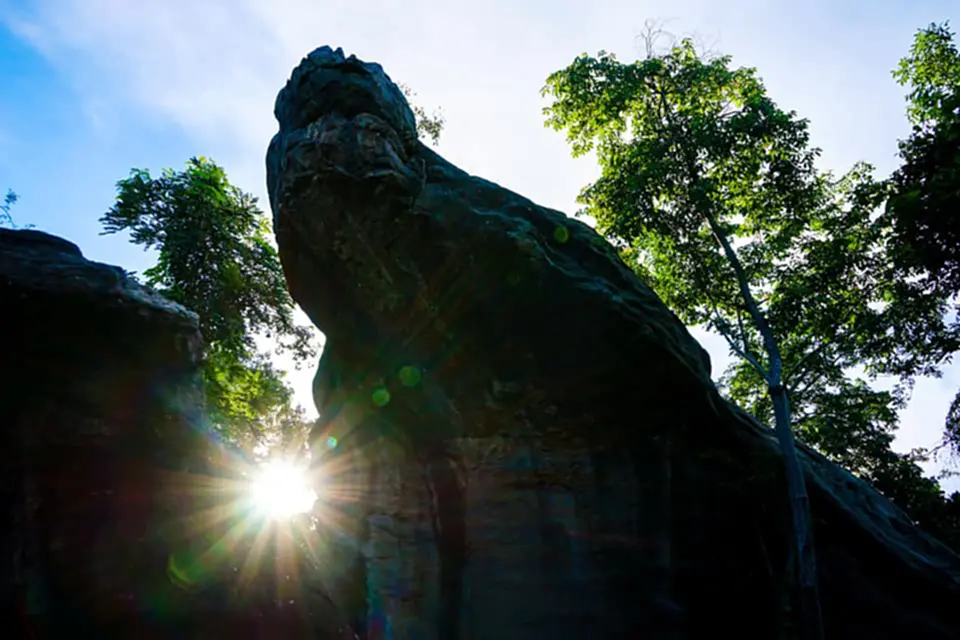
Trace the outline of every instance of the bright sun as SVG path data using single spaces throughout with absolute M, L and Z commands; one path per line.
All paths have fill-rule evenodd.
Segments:
M 287 518 L 310 510 L 318 497 L 309 484 L 304 469 L 284 461 L 275 461 L 265 465 L 259 470 L 252 483 L 251 489 L 254 506 L 264 515 L 274 519 Z

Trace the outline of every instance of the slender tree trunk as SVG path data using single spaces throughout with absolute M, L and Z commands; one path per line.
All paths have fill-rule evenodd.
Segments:
M 790 406 L 783 384 L 783 365 L 777 342 L 770 326 L 751 292 L 745 271 L 733 247 L 711 212 L 707 210 L 705 216 L 712 232 L 734 270 L 741 295 L 753 321 L 761 334 L 769 362 L 765 377 L 775 416 L 775 431 L 784 460 L 791 510 L 793 534 L 796 587 L 796 604 L 799 608 L 799 619 L 802 637 L 808 640 L 822 640 L 823 632 L 818 587 L 815 553 L 812 537 L 812 528 L 809 501 L 802 469 L 797 452 L 790 417 Z
M 784 460 L 794 538 L 793 551 L 797 593 L 796 600 L 799 611 L 800 635 L 806 640 L 822 640 L 823 632 L 809 502 L 805 481 L 797 453 L 791 424 L 789 403 L 783 384 L 783 365 L 778 345 L 772 330 L 750 289 L 749 280 L 736 252 L 714 215 L 714 211 L 700 184 L 700 171 L 696 158 L 691 154 L 692 144 L 681 147 L 688 171 L 693 193 L 692 204 L 706 220 L 712 233 L 734 271 L 740 293 L 750 316 L 761 335 L 769 361 L 768 370 L 764 370 L 758 363 L 752 362 L 766 380 L 775 415 L 775 431 Z M 662 92 L 653 87 L 660 96 L 664 116 L 670 124 L 675 126 L 675 121 Z
M 804 636 L 810 638 L 823 638 L 823 632 L 818 587 L 815 552 L 813 544 L 809 500 L 802 471 L 797 454 L 791 426 L 789 401 L 783 385 L 770 383 L 769 392 L 773 405 L 776 424 L 776 432 L 781 449 L 784 453 L 788 488 L 791 498 L 792 519 L 794 524 L 796 575 L 798 585 L 797 604 L 800 608 L 800 616 L 804 623 Z

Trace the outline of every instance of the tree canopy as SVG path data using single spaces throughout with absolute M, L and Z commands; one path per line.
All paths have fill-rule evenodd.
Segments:
M 959 345 L 957 325 L 950 320 L 952 294 L 943 246 L 956 252 L 957 242 L 908 243 L 907 223 L 897 218 L 896 194 L 918 200 L 901 186 L 909 172 L 904 168 L 890 180 L 878 179 L 872 166 L 860 162 L 839 177 L 816 167 L 820 150 L 810 144 L 807 120 L 776 106 L 754 68 L 734 68 L 730 56 L 701 54 L 687 38 L 627 64 L 610 54 L 582 55 L 547 79 L 543 92 L 553 100 L 545 110 L 547 126 L 566 132 L 574 156 L 596 151 L 601 177 L 581 191 L 578 202 L 634 269 L 688 325 L 702 326 L 723 335 L 737 358 L 719 380 L 725 393 L 765 422 L 777 422 L 769 375 L 778 356 L 797 437 L 871 482 L 934 533 L 960 546 L 955 497 L 948 501 L 935 480 L 926 478 L 916 463 L 926 452 L 898 453 L 891 449 L 901 409 L 917 376 L 935 375 Z M 928 84 L 910 94 L 911 117 L 924 119 L 913 137 L 932 134 L 940 150 L 919 166 L 905 153 L 905 167 L 923 167 L 912 188 L 936 203 L 940 235 L 953 228 L 947 217 L 949 198 L 957 196 L 956 139 L 943 132 L 956 120 L 956 49 L 947 44 L 953 34 L 935 25 L 921 32 L 898 77 Z M 779 348 L 773 354 L 748 298 L 753 297 Z M 880 375 L 892 375 L 899 382 L 889 389 L 877 382 Z M 923 255 L 935 255 L 940 262 L 919 259 Z
M 912 135 L 900 142 L 901 167 L 890 178 L 891 196 L 887 202 L 886 213 L 893 230 L 893 250 L 897 265 L 905 279 L 911 279 L 931 297 L 949 300 L 954 306 L 954 333 L 960 333 L 956 317 L 956 302 L 960 287 L 960 58 L 954 33 L 948 23 L 932 24 L 918 32 L 908 56 L 904 57 L 893 74 L 898 83 L 907 88 L 907 116 L 913 127 Z M 960 390 L 945 419 L 945 442 L 956 454 L 960 454 Z M 936 346 L 940 358 L 945 361 L 959 348 L 955 340 L 951 343 Z
M 784 361 L 780 346 L 783 338 L 775 332 L 765 309 L 778 258 L 784 261 L 802 225 L 803 216 L 818 202 L 817 180 L 813 168 L 814 152 L 807 147 L 806 123 L 774 106 L 752 68 L 731 70 L 729 57 L 706 59 L 698 54 L 692 41 L 686 39 L 661 55 L 651 54 L 634 64 L 623 64 L 603 51 L 595 58 L 580 56 L 571 66 L 548 77 L 545 91 L 556 99 L 546 110 L 549 126 L 566 130 L 576 156 L 596 148 L 602 175 L 579 196 L 601 231 L 621 244 L 634 268 L 687 324 L 704 324 L 720 332 L 751 370 L 773 409 L 776 430 L 785 461 L 795 539 L 795 600 L 804 637 L 822 636 L 807 493 L 794 445 L 789 401 L 784 388 Z
M 303 418 L 291 402 L 292 391 L 266 354 L 259 351 L 255 340 L 259 335 L 276 343 L 278 352 L 289 353 L 298 363 L 315 355 L 311 329 L 294 322 L 294 302 L 288 292 L 277 252 L 269 238 L 269 219 L 258 208 L 255 198 L 230 184 L 222 167 L 202 157 L 190 159 L 184 171 L 164 170 L 158 178 L 143 169 L 132 169 L 130 176 L 118 182 L 116 204 L 101 218 L 106 234 L 129 230 L 132 242 L 157 252 L 157 264 L 143 272 L 145 283 L 170 299 L 196 312 L 206 345 L 202 373 L 211 420 L 224 435 L 240 441 L 258 440 Z
M 411 109 L 414 113 L 418 135 L 421 139 L 429 138 L 431 142 L 434 146 L 438 145 L 441 133 L 445 124 L 445 119 L 439 109 L 435 110 L 432 114 L 428 114 L 425 108 L 411 102 L 410 105 Z M 402 83 L 398 85 L 405 97 L 411 101 L 417 94 L 407 85 Z
M 17 194 L 11 190 L 8 189 L 2 202 L 0 202 L 0 225 L 15 227 L 14 221 L 10 212 L 13 205 L 17 202 L 18 198 Z

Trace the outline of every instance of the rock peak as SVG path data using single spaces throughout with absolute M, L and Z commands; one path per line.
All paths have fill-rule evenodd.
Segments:
M 282 130 L 303 127 L 335 112 L 351 117 L 363 112 L 381 118 L 404 138 L 416 140 L 416 122 L 403 93 L 377 63 L 364 62 L 353 55 L 346 57 L 342 48 L 333 49 L 329 46 L 322 46 L 309 53 L 294 70 L 290 78 L 276 100 L 274 112 Z
M 326 65 L 331 66 L 345 61 L 346 57 L 341 47 L 334 49 L 328 45 L 324 45 L 317 48 L 306 56 L 307 58 L 312 59 L 322 65 Z M 356 58 L 352 54 L 350 58 Z

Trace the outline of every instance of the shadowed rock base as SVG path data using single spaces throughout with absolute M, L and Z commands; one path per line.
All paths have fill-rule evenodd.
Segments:
M 294 590 L 281 591 L 297 553 L 270 553 L 270 536 L 253 580 L 241 585 L 234 569 L 250 560 L 251 536 L 227 539 L 247 515 L 235 503 L 244 486 L 239 473 L 250 468 L 240 455 L 218 444 L 205 418 L 198 366 L 202 348 L 195 315 L 136 283 L 119 268 L 87 261 L 73 243 L 41 232 L 0 230 L 0 354 L 5 375 L 0 390 L 0 593 L 0 637 L 39 640 L 70 638 L 129 639 L 352 638 L 341 616 L 306 570 Z

